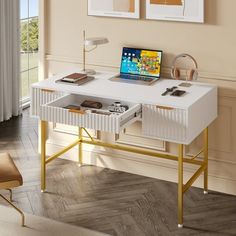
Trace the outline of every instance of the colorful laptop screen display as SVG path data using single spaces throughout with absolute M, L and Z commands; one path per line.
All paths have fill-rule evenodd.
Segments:
M 139 75 L 150 76 L 159 78 L 160 76 L 161 71 L 162 51 L 147 50 L 141 49 L 127 48 L 123 48 L 123 51 L 121 65 L 121 73 Z

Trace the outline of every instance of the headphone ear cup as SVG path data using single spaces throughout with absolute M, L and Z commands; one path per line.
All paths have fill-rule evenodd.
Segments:
M 194 76 L 195 70 L 190 70 L 188 77 L 187 75 L 187 80 L 192 81 Z
M 197 70 L 192 69 L 189 73 L 188 79 L 189 81 L 196 80 L 198 76 L 198 74 Z
M 198 78 L 198 71 L 196 69 L 193 76 L 193 80 L 197 80 Z
M 171 78 L 174 79 L 174 69 L 176 68 L 172 67 L 171 70 Z
M 180 70 L 178 68 L 174 68 L 172 74 L 174 79 L 175 79 L 179 80 L 180 78 Z

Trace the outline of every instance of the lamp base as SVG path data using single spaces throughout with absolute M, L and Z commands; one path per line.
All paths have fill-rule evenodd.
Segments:
M 184 83 L 179 84 L 179 86 L 184 87 L 191 87 L 192 85 L 193 84 L 186 82 L 182 82 Z
M 92 69 L 86 69 L 82 71 L 88 75 L 95 75 L 96 73 L 96 71 Z

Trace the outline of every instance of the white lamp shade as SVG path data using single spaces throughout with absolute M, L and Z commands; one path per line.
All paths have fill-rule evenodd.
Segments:
M 84 44 L 86 46 L 94 46 L 108 43 L 109 41 L 107 38 L 103 37 L 98 37 L 94 38 L 89 38 L 85 39 Z

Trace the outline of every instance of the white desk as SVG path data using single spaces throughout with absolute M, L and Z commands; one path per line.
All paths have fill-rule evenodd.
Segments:
M 180 85 L 180 81 L 163 79 L 150 86 L 138 85 L 126 83 L 112 82 L 114 81 L 108 80 L 117 74 L 110 72 L 101 72 L 96 75 L 94 80 L 86 84 L 79 86 L 56 83 L 54 82 L 71 73 L 78 72 L 81 70 L 74 70 L 63 73 L 33 85 L 31 93 L 31 114 L 40 118 L 41 122 L 41 135 L 42 175 L 42 190 L 46 190 L 46 165 L 59 156 L 78 144 L 79 146 L 79 163 L 83 164 L 82 155 L 82 144 L 84 143 L 113 148 L 121 150 L 174 160 L 179 162 L 178 207 L 178 218 L 179 226 L 182 227 L 183 223 L 183 195 L 203 171 L 204 173 L 204 190 L 207 194 L 208 184 L 208 126 L 217 118 L 217 87 L 211 85 L 193 82 L 191 87 L 187 88 L 179 87 L 187 92 L 184 96 L 180 97 L 166 96 L 160 96 L 167 88 Z M 118 133 L 127 126 L 142 117 L 142 130 L 144 135 L 151 136 L 170 142 L 179 143 L 179 152 L 178 156 L 157 153 L 147 150 L 144 151 L 137 148 L 130 147 L 105 143 L 99 141 L 83 139 L 82 134 L 82 129 L 86 130 L 87 128 L 115 133 Z M 79 139 L 60 152 L 46 159 L 46 151 L 45 147 L 46 135 L 45 136 L 47 122 L 55 122 L 79 127 Z M 73 104 L 79 104 L 86 99 L 99 101 L 105 106 L 111 104 L 115 101 L 121 101 L 129 106 L 129 110 L 118 116 L 110 116 L 87 113 L 83 114 L 74 113 L 63 107 Z M 205 138 L 204 147 L 196 156 L 193 160 L 183 157 L 183 145 L 189 145 L 203 130 L 205 134 Z M 184 186 L 183 181 L 183 162 L 185 162 L 200 166 L 198 170 L 188 182 Z M 204 161 L 195 159 L 202 153 L 204 153 Z

